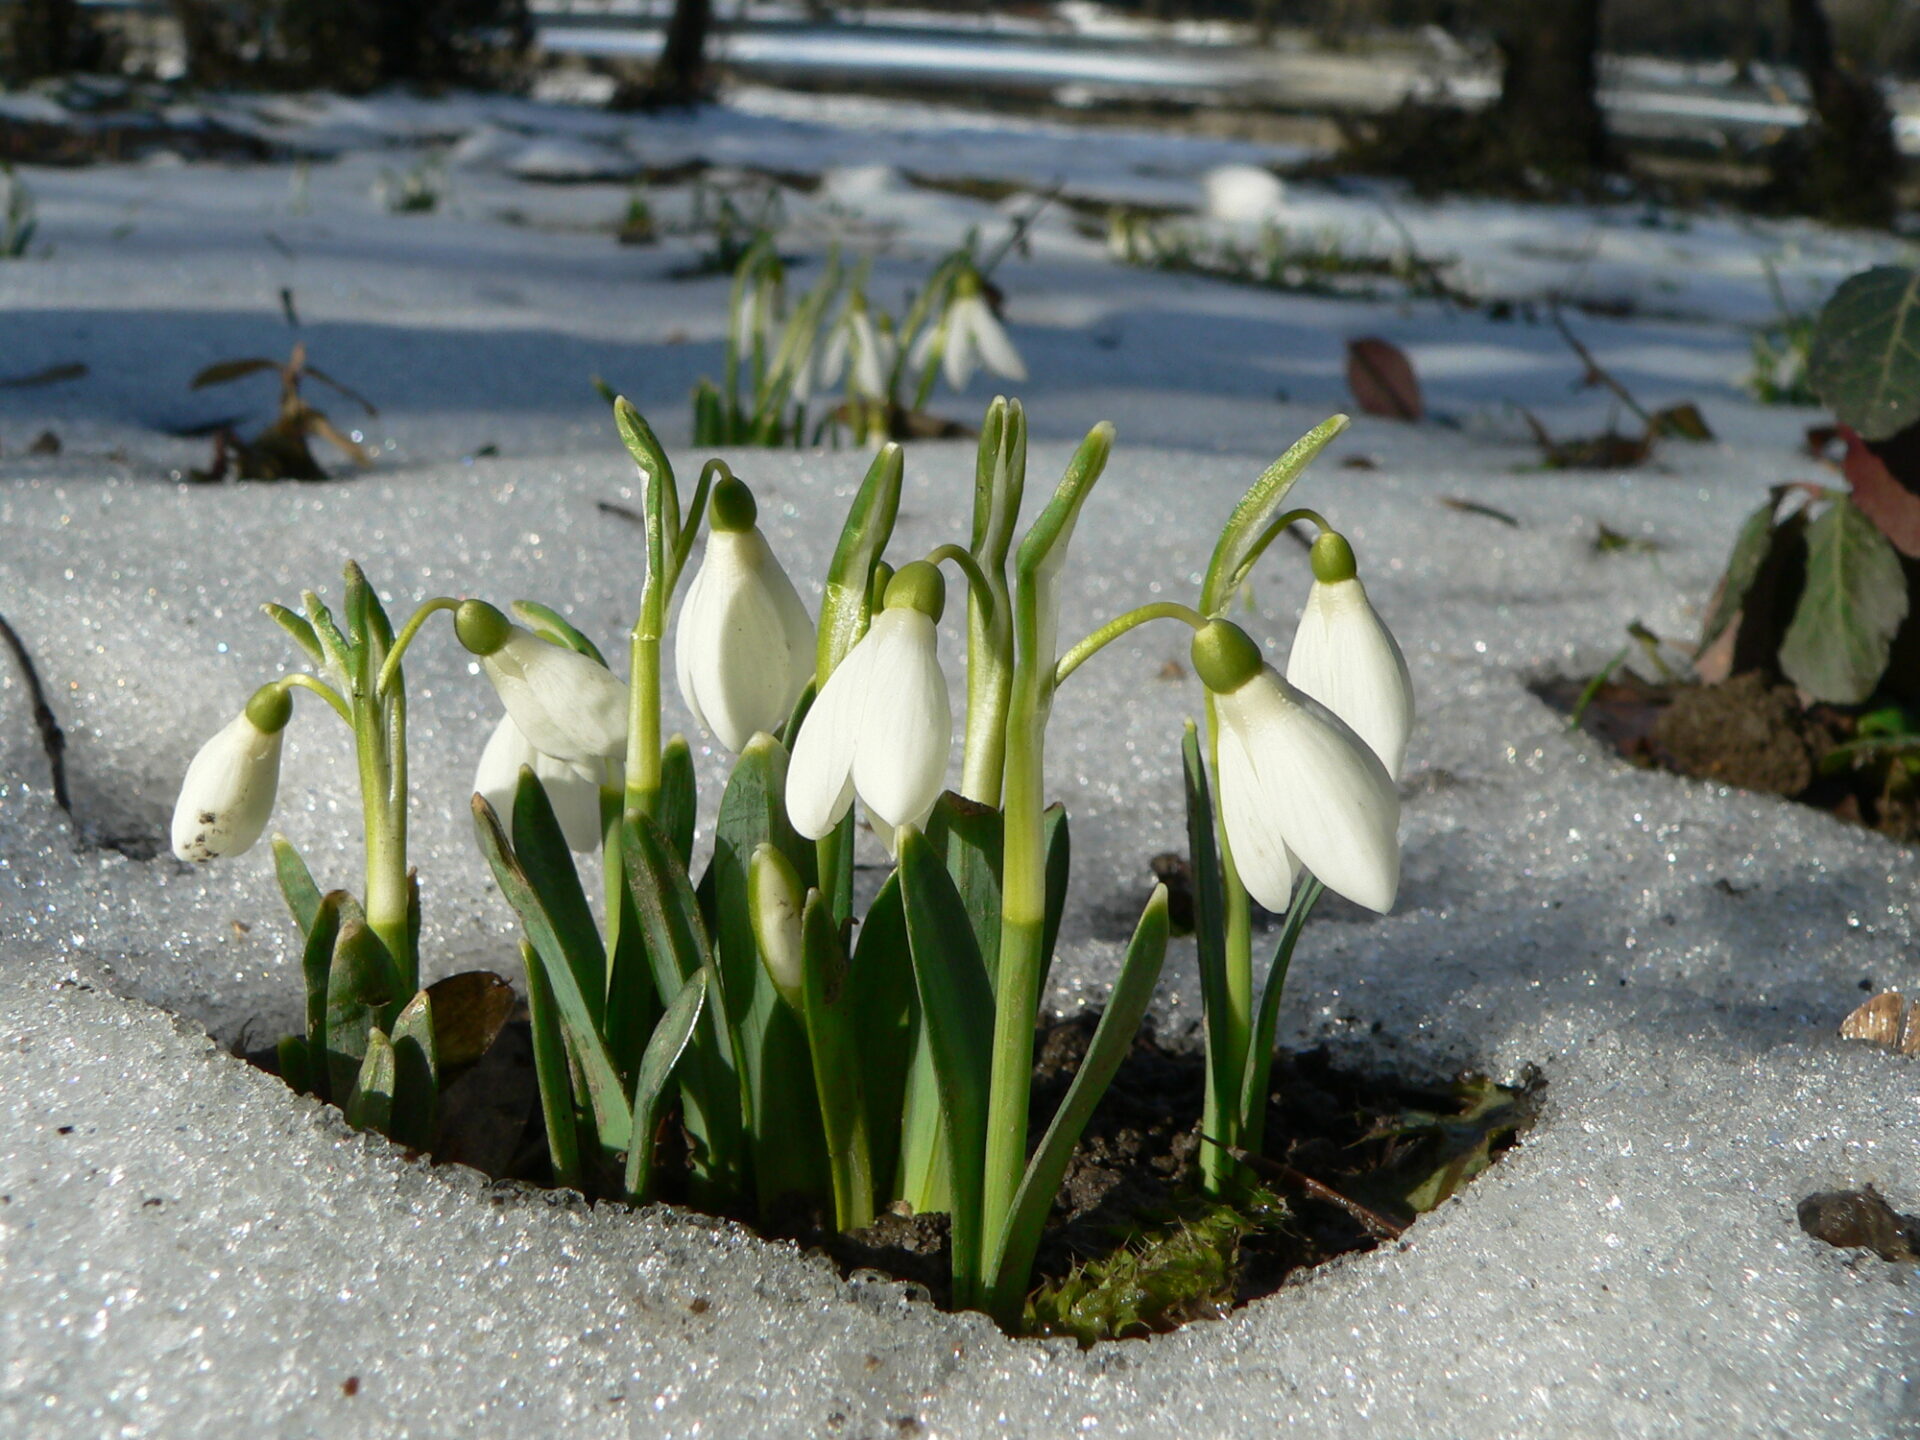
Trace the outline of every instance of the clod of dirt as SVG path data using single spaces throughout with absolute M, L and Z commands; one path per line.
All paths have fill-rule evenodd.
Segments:
M 1814 1193 L 1801 1201 L 1798 1207 L 1798 1220 L 1804 1232 L 1837 1248 L 1863 1248 L 1873 1250 L 1880 1258 L 1894 1262 L 1920 1261 L 1920 1218 L 1895 1212 L 1870 1184 L 1864 1190 Z
M 1769 685 L 1762 675 L 1750 672 L 1717 685 L 1680 689 L 1654 725 L 1653 738 L 1683 773 L 1766 793 L 1796 796 L 1811 784 L 1815 771 L 1803 716 L 1791 686 Z

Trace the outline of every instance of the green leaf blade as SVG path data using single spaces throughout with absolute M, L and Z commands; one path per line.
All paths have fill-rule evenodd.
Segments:
M 1819 699 L 1838 704 L 1857 704 L 1871 697 L 1886 669 L 1894 636 L 1907 614 L 1909 602 L 1903 568 L 1891 543 L 1851 501 L 1837 498 L 1809 528 L 1806 578 L 1801 598 L 1780 649 L 1780 663 L 1786 676 Z
M 641 1204 L 646 1198 L 651 1175 L 653 1141 L 670 1093 L 668 1087 L 674 1071 L 692 1041 L 714 978 L 712 969 L 702 968 L 684 985 L 667 1006 L 646 1047 L 637 1073 L 633 1104 L 635 1124 L 626 1163 L 625 1188 L 630 1201 Z
M 1896 266 L 1877 266 L 1841 284 L 1817 317 L 1808 356 L 1808 376 L 1816 392 L 1832 407 L 1840 420 L 1870 441 L 1887 439 L 1920 419 L 1920 270 Z

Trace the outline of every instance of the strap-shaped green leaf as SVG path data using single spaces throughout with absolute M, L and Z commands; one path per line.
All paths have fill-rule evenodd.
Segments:
M 1046 807 L 1042 815 L 1046 894 L 1039 987 L 1043 994 L 1049 978 L 1067 897 L 1071 863 L 1070 834 L 1067 815 L 1063 805 L 1056 803 Z
M 355 907 L 340 920 L 329 970 L 325 1032 L 331 1093 L 336 1097 L 349 1096 L 367 1051 L 368 1036 L 377 1026 L 383 1030 L 402 1002 L 404 989 L 388 950 Z
M 874 1219 L 875 1193 L 868 1124 L 861 1087 L 860 1045 L 863 1041 L 856 1028 L 857 1006 L 847 987 L 850 969 L 828 904 L 816 889 L 810 893 L 802 919 L 803 989 L 806 1030 L 832 1179 L 837 1227 L 843 1230 L 864 1227 Z
M 1235 1142 L 1250 1152 L 1259 1153 L 1264 1143 L 1264 1126 L 1278 1013 L 1292 956 L 1301 932 L 1324 888 L 1309 872 L 1295 894 L 1269 968 L 1247 1052 L 1238 1097 L 1238 1112 L 1242 1129 Z
M 266 602 L 261 609 L 286 632 L 315 665 L 325 665 L 325 653 L 311 624 L 295 612 L 277 603 Z
M 276 1046 L 276 1063 L 279 1075 L 287 1086 L 297 1094 L 315 1094 L 315 1074 L 312 1062 L 312 1053 L 304 1036 L 289 1035 L 282 1038 Z
M 986 1260 L 982 1226 L 983 1171 L 994 1016 L 993 996 L 965 909 L 941 860 L 921 833 L 906 827 L 900 846 L 901 891 L 921 1013 L 933 1054 L 951 1160 L 954 1297 L 957 1306 L 973 1306 L 983 1298 Z
M 873 567 L 886 550 L 897 516 L 904 461 L 899 444 L 887 443 L 876 455 L 849 512 L 829 568 L 817 629 L 816 680 L 822 685 L 866 630 L 868 622 L 869 584 Z
M 668 1004 L 647 1045 L 639 1065 L 633 1101 L 634 1135 L 626 1160 L 625 1191 L 632 1204 L 646 1200 L 652 1172 L 654 1139 L 670 1093 L 668 1087 L 674 1071 L 692 1040 L 713 980 L 713 970 L 704 967 L 696 971 Z
M 1000 810 L 948 791 L 937 800 L 925 828 L 927 841 L 942 855 L 973 930 L 976 947 L 986 968 L 990 986 L 999 954 L 1003 857 L 1003 825 Z
M 1208 616 L 1224 613 L 1243 577 L 1243 562 L 1284 503 L 1288 493 L 1308 464 L 1350 423 L 1346 415 L 1338 413 L 1308 432 L 1254 481 L 1235 507 L 1217 543 L 1202 585 L 1200 611 Z
M 1808 555 L 1804 588 L 1778 654 L 1784 674 L 1818 699 L 1837 704 L 1857 704 L 1871 697 L 1885 672 L 1894 636 L 1907 614 L 1909 602 L 1905 576 L 1898 554 L 1886 536 L 1849 499 L 1837 498 L 1807 531 Z
M 786 1194 L 824 1194 L 827 1181 L 820 1117 L 811 1085 L 794 1083 L 810 1063 L 803 1018 L 781 1001 L 761 959 L 750 919 L 750 861 L 759 844 L 772 844 L 801 878 L 802 895 L 814 866 L 814 848 L 797 838 L 786 815 L 783 791 L 786 753 L 777 743 L 762 735 L 749 742 L 729 776 L 715 828 L 713 859 L 702 884 L 718 959 L 719 988 L 725 994 L 736 1067 L 740 1078 L 756 1188 L 763 1209 Z
M 530 766 L 522 766 L 517 780 L 512 815 L 512 848 L 515 862 L 536 895 L 574 977 L 595 1030 L 605 1032 L 606 957 L 598 929 L 580 882 L 573 855 L 541 781 Z
M 675 733 L 661 750 L 660 791 L 656 816 L 683 869 L 690 867 L 697 814 L 697 796 L 695 772 L 688 742 L 684 736 Z
M 433 1148 L 439 1112 L 439 1068 L 431 993 L 422 989 L 401 1009 L 390 1034 L 395 1066 L 394 1099 L 389 1134 L 398 1143 L 421 1152 Z
M 1189 849 L 1189 869 L 1195 945 L 1205 1029 L 1208 1095 L 1214 1102 L 1208 1111 L 1217 1116 L 1239 1096 L 1242 1065 L 1241 1040 L 1233 1034 L 1227 972 L 1223 878 L 1209 777 L 1194 723 L 1187 722 L 1182 742 Z M 1214 1138 L 1237 1144 L 1237 1136 L 1227 1135 Z
M 657 494 L 661 507 L 662 535 L 665 551 L 670 555 L 678 543 L 681 521 L 676 481 L 670 460 L 648 423 L 640 413 L 622 397 L 614 401 L 616 425 L 623 443 L 636 465 L 643 473 L 657 478 L 659 485 L 647 487 L 650 499 Z
M 600 1145 L 611 1152 L 626 1149 L 632 1122 L 622 1083 L 567 954 L 540 897 L 517 862 L 497 816 L 482 795 L 474 795 L 472 805 L 480 845 L 504 897 L 519 916 L 553 991 L 563 1026 L 579 1064 Z
M 1166 888 L 1157 884 L 1136 928 L 1105 1010 L 1069 1089 L 1028 1165 L 990 1262 L 993 1266 L 989 1310 L 998 1317 L 1018 1317 L 1041 1232 L 1083 1129 L 1134 1041 L 1162 970 L 1169 932 Z
M 329 1070 L 324 1060 L 327 1050 L 328 995 L 334 950 L 344 905 L 351 902 L 345 892 L 335 891 L 322 898 L 316 908 L 313 922 L 307 929 L 302 961 L 306 1003 L 306 1040 L 316 1066 L 316 1093 L 327 1099 L 335 1094 L 331 1087 Z
M 878 1192 L 905 1198 L 899 1174 L 900 1158 L 913 1135 L 914 1124 L 938 1126 L 937 1106 L 924 1117 L 907 1116 L 904 1106 L 910 1065 L 921 1042 L 917 995 L 897 869 L 883 884 L 857 931 L 850 981 L 858 1011 L 856 1024 L 863 1041 L 858 1051 L 868 1112 L 871 1118 L 870 1151 Z
M 591 1112 L 573 1092 L 572 1071 L 567 1055 L 563 1024 L 553 989 L 546 979 L 546 968 L 530 944 L 522 940 L 521 951 L 525 973 L 531 1035 L 538 1090 L 554 1185 L 563 1188 L 580 1189 L 582 1185 L 581 1147 L 579 1129 L 583 1107 L 588 1109 L 587 1123 L 591 1124 Z
M 271 841 L 277 881 L 290 913 L 303 937 L 310 933 L 320 906 L 321 894 L 304 861 L 295 848 L 283 835 L 275 834 Z
M 344 1109 L 348 1123 L 357 1129 L 388 1133 L 392 1115 L 396 1070 L 394 1049 L 386 1033 L 377 1027 L 366 1033 L 364 1058 L 355 1075 Z
M 699 971 L 712 968 L 712 951 L 695 893 L 666 836 L 650 815 L 630 815 L 622 826 L 622 859 L 659 994 L 672 997 Z M 711 983 L 704 1010 L 706 1021 L 695 1034 L 680 1084 L 687 1128 L 697 1145 L 692 1164 L 697 1188 L 714 1197 L 737 1197 L 743 1176 L 743 1106 L 730 1038 L 730 1015 L 722 983 Z
M 587 657 L 604 667 L 608 664 L 603 655 L 594 643 L 553 608 L 534 601 L 522 599 L 512 602 L 510 608 L 516 618 L 529 629 L 542 638 Z
M 302 597 L 309 622 L 337 680 L 350 688 L 353 678 L 352 648 L 340 631 L 330 610 L 314 591 L 305 591 Z
M 1081 510 L 1104 469 L 1113 444 L 1114 427 L 1104 420 L 1092 428 L 1072 457 L 1054 494 L 1021 542 L 1016 558 L 1016 571 L 1025 585 L 1043 575 L 1050 578 L 1057 573 Z

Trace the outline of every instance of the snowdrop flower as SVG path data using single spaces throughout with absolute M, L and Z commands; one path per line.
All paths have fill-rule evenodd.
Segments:
M 944 583 L 937 568 L 922 560 L 904 565 L 887 586 L 884 608 L 833 672 L 806 717 L 795 745 L 786 785 L 787 810 L 797 832 L 810 840 L 824 837 L 846 815 L 856 793 L 879 822 L 892 829 L 922 822 L 942 791 L 952 730 L 947 683 L 936 654 L 936 624 L 944 605 Z
M 1316 539 L 1310 551 L 1315 580 L 1294 638 L 1286 673 L 1289 682 L 1327 706 L 1367 742 L 1390 774 L 1399 774 L 1414 716 L 1409 670 L 1399 646 L 1373 609 L 1358 575 L 1351 546 L 1341 535 L 1328 530 Z
M 681 693 L 699 725 L 737 755 L 757 731 L 773 732 L 784 722 L 814 671 L 815 629 L 803 603 L 756 526 L 757 509 L 749 487 L 728 475 L 716 483 L 710 502 L 710 533 L 702 563 L 688 590 L 676 630 L 676 673 Z
M 936 345 L 942 345 L 942 370 L 951 389 L 963 391 L 979 364 L 1005 378 L 1023 383 L 1028 377 L 1026 368 L 984 295 L 982 281 L 977 272 L 967 268 L 956 280 L 948 307 L 940 322 L 924 330 L 914 345 L 909 361 L 917 371 L 926 365 Z
M 463 646 L 480 659 L 481 665 L 522 734 L 535 749 L 556 759 L 583 763 L 624 756 L 627 736 L 628 686 L 588 657 L 547 641 L 508 620 L 498 609 L 480 600 L 463 600 L 455 613 L 455 632 Z
M 888 392 L 887 378 L 896 357 L 896 347 L 891 336 L 884 334 L 875 326 L 863 295 L 856 292 L 829 337 L 820 360 L 818 378 L 823 390 L 835 386 L 851 364 L 850 385 L 856 395 L 869 399 L 886 399 Z
M 603 781 L 613 783 L 611 762 L 583 763 L 559 760 L 534 748 L 509 713 L 502 716 L 482 753 L 473 781 L 473 791 L 484 796 L 504 823 L 509 823 L 521 769 L 530 766 L 541 782 L 570 849 L 581 854 L 593 851 L 601 842 L 600 792 Z
M 245 852 L 259 840 L 271 815 L 277 789 L 284 728 L 291 716 L 292 700 L 288 685 L 274 681 L 256 691 L 240 714 L 205 743 L 188 766 L 170 827 L 173 851 L 180 859 L 197 862 Z
M 1195 671 L 1213 694 L 1217 725 L 1219 803 L 1223 826 L 1241 879 L 1251 896 L 1270 910 L 1283 911 L 1290 902 L 1296 858 L 1330 890 L 1382 914 L 1392 907 L 1399 877 L 1399 801 L 1393 782 L 1378 756 L 1342 719 L 1263 663 L 1258 646 L 1233 624 L 1216 619 L 1195 635 L 1191 650 Z

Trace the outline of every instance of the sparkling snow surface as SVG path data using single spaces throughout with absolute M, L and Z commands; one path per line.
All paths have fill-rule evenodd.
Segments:
M 1920 985 L 1919 855 L 1789 803 L 1629 769 L 1544 708 L 1527 682 L 1603 664 L 1630 620 L 1688 637 L 1740 519 L 1771 482 L 1818 475 L 1792 448 L 1811 413 L 1758 410 L 1737 398 L 1746 321 L 1767 313 L 1756 262 L 1784 233 L 1698 220 L 1701 267 L 1671 274 L 1701 305 L 1694 321 L 1580 322 L 1581 332 L 1649 403 L 1697 398 L 1724 441 L 1667 447 L 1640 472 L 1578 476 L 1534 472 L 1505 401 L 1528 403 L 1567 433 L 1606 423 L 1552 330 L 1417 310 L 1311 301 L 1118 269 L 1062 222 L 1001 271 L 1011 331 L 1032 369 L 1031 515 L 1088 422 L 1110 415 L 1122 439 L 1075 538 L 1061 639 L 1149 598 L 1192 599 L 1217 525 L 1260 467 L 1342 400 L 1340 340 L 1375 332 L 1405 343 L 1458 430 L 1360 421 L 1295 492 L 1351 534 L 1372 594 L 1407 651 L 1422 711 L 1405 774 L 1405 883 L 1389 918 L 1331 904 L 1306 933 L 1282 1014 L 1284 1040 L 1419 1074 L 1545 1075 L 1545 1114 L 1517 1151 L 1407 1236 L 1214 1324 L 1092 1351 L 1021 1341 L 698 1216 L 589 1207 L 405 1160 L 216 1046 L 277 1035 L 297 1011 L 298 961 L 264 851 L 202 868 L 115 852 L 159 845 L 179 777 L 198 744 L 298 653 L 255 608 L 310 586 L 337 598 L 341 558 L 358 557 L 397 614 L 434 593 L 547 600 L 616 653 L 642 567 L 632 474 L 585 380 L 598 370 L 658 419 L 686 478 L 685 386 L 717 365 L 725 281 L 666 282 L 694 247 L 620 251 L 579 217 L 614 218 L 624 187 L 536 188 L 510 178 L 455 170 L 455 214 L 388 218 L 366 196 L 385 156 L 357 152 L 312 173 L 313 214 L 288 217 L 286 168 L 31 172 L 52 257 L 0 267 L 0 369 L 88 361 L 86 380 L 0 396 L 0 609 L 30 649 L 65 734 L 77 829 L 54 806 L 24 684 L 0 658 L 0 1433 L 10 1435 L 614 1436 L 1189 1435 L 1361 1437 L 1896 1435 L 1920 1434 L 1920 1325 L 1912 1270 L 1809 1240 L 1793 1219 L 1803 1195 L 1873 1182 L 1901 1209 L 1920 1209 L 1920 1069 L 1834 1033 L 1864 991 Z M 1074 821 L 1075 881 L 1051 1006 L 1099 1004 L 1158 851 L 1182 848 L 1178 728 L 1199 700 L 1177 626 L 1138 631 L 1074 675 L 1057 702 L 1048 770 Z M 155 431 L 259 404 L 255 390 L 186 392 L 200 365 L 291 343 L 276 291 L 290 284 L 315 361 L 383 406 L 365 426 L 389 459 L 352 484 L 199 487 L 167 479 L 206 450 Z M 497 702 L 438 622 L 408 657 L 426 971 L 513 967 L 510 919 L 472 845 L 463 799 Z M 349 752 L 333 716 L 299 697 L 275 820 L 327 885 L 358 885 Z M 864 458 L 856 452 L 738 452 L 772 542 L 810 602 Z M 954 196 L 865 183 L 891 284 L 994 207 Z M 965 536 L 972 448 L 912 445 L 895 557 Z M 1258 572 L 1251 628 L 1282 657 L 1306 567 L 1283 542 Z M 736 150 L 758 128 L 774 165 L 797 122 L 719 111 L 708 137 Z M 1157 1014 L 1176 1033 L 1198 1019 L 1191 949 L 1171 958 Z M 1454 218 L 1589 233 L 1608 217 L 1457 205 Z M 1803 230 L 1817 276 L 1864 261 L 1874 244 Z M 902 164 L 899 145 L 825 117 L 834 152 Z M 1202 171 L 1251 149 L 1200 142 L 1179 182 L 1198 206 Z M 1661 544 L 1656 554 L 1592 552 L 1599 522 Z M 1076 163 L 1126 165 L 1126 136 L 1093 136 Z M 1514 516 L 1517 529 L 1438 503 L 1461 494 Z M 43 423 L 67 441 L 58 459 L 23 455 Z M 943 633 L 956 687 L 963 657 L 953 606 Z M 1502 230 L 1486 224 L 1483 264 L 1508 264 Z M 696 743 L 709 814 L 720 761 Z M 976 415 L 986 382 L 934 409 Z M 499 223 L 511 204 L 548 227 Z

